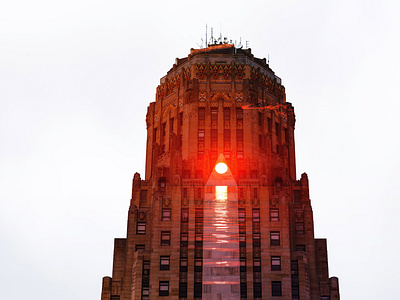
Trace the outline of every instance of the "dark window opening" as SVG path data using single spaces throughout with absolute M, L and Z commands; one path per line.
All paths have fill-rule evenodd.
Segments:
M 181 222 L 186 222 L 184 223 L 188 222 L 189 216 L 189 209 L 187 208 L 182 208 L 181 213 Z
M 179 283 L 179 297 L 182 298 L 186 298 L 187 296 L 187 283 L 185 282 L 181 283 Z
M 295 226 L 296 235 L 303 235 L 305 234 L 304 227 L 304 223 L 302 222 L 297 222 L 296 221 Z
M 171 208 L 162 208 L 162 221 L 171 221 Z
M 181 258 L 180 261 L 180 272 L 187 272 L 188 268 L 188 259 L 186 258 Z
M 180 242 L 181 247 L 187 247 L 188 245 L 188 233 L 181 233 Z
M 137 222 L 136 234 L 145 234 L 146 232 L 146 223 L 144 222 Z
M 270 212 L 270 221 L 275 222 L 279 221 L 279 209 L 274 209 L 276 208 L 272 209 L 271 207 Z
M 272 296 L 282 296 L 282 292 L 281 281 L 273 281 L 271 282 L 272 290 Z
M 261 283 L 254 283 L 254 298 L 262 298 L 262 294 Z
M 171 235 L 170 231 L 162 231 L 161 234 L 161 245 L 170 245 Z
M 253 272 L 261 272 L 261 258 L 253 258 Z
M 252 215 L 253 221 L 253 223 L 259 223 L 260 221 L 260 210 L 258 209 L 253 209 Z
M 275 271 L 280 270 L 281 270 L 281 257 L 279 256 L 271 256 L 271 270 Z
M 159 296 L 169 296 L 169 281 L 160 281 L 159 284 Z
M 160 270 L 170 270 L 170 256 L 160 256 Z
M 270 232 L 270 240 L 271 246 L 280 246 L 280 232 L 276 232 L 274 231 L 275 232 Z

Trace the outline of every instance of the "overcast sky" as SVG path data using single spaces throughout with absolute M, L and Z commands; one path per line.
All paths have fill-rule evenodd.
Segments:
M 206 25 L 229 39 L 247 41 L 254 55 L 260 58 L 269 56 L 270 66 L 285 84 L 288 101 L 294 105 L 296 116 L 296 144 L 297 178 L 305 171 L 309 176 L 316 237 L 328 238 L 329 267 L 330 275 L 339 277 L 341 299 L 400 299 L 399 278 L 400 256 L 399 180 L 400 160 L 399 124 L 400 34 L 397 1 L 200 1 L 107 1 L 103 0 L 37 1 L 3 1 L 0 10 L 0 299 L 100 300 L 102 276 L 111 276 L 114 237 L 125 237 L 132 178 L 136 171 L 144 175 L 146 129 L 145 115 L 148 104 L 153 101 L 159 80 L 172 66 L 176 57 L 184 57 L 204 39 Z

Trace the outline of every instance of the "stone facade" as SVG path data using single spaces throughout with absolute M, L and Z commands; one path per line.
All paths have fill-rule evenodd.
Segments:
M 294 134 L 295 117 L 292 105 L 286 101 L 285 90 L 280 78 L 270 69 L 265 59 L 259 59 L 253 56 L 250 49 L 238 49 L 229 44 L 218 44 L 202 49 L 192 49 L 188 57 L 176 61 L 171 70 L 160 81 L 154 102 L 150 103 L 146 117 L 147 129 L 147 143 L 145 180 L 136 172 L 133 180 L 132 197 L 128 215 L 127 238 L 115 240 L 112 277 L 103 277 L 102 300 L 165 299 L 339 299 L 338 278 L 329 278 L 328 269 L 326 239 L 314 239 L 313 214 L 309 197 L 308 179 L 305 173 L 297 181 L 296 174 Z M 217 162 L 225 162 L 229 169 L 225 175 L 217 174 L 214 168 Z M 218 201 L 218 187 L 226 186 L 224 200 Z M 225 230 L 221 236 L 218 232 L 219 228 Z

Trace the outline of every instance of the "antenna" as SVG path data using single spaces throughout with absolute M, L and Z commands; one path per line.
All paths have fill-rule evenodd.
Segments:
M 268 65 L 269 63 L 269 53 L 268 55 Z
M 206 45 L 205 45 L 207 49 L 208 45 L 207 34 L 207 23 L 206 25 L 206 32 L 205 39 Z
M 248 50 L 249 46 L 248 48 L 249 42 L 250 41 L 246 41 L 246 47 Z
M 220 21 L 220 36 L 219 40 L 220 38 L 220 43 L 222 43 L 222 35 L 221 30 L 222 32 L 222 26 Z
M 213 27 L 211 27 L 211 43 L 213 44 L 214 43 L 213 32 Z

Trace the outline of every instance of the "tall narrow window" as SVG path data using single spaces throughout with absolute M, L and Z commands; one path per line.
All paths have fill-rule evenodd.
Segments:
M 279 256 L 271 256 L 271 270 L 275 271 L 277 270 L 281 270 L 281 257 Z
M 161 245 L 170 245 L 171 236 L 171 232 L 169 231 L 162 231 L 161 234 Z
M 201 298 L 202 296 L 202 283 L 194 283 L 194 297 L 197 298 Z
M 246 272 L 246 260 L 245 256 L 243 259 L 241 256 L 240 261 L 240 272 Z
M 174 118 L 170 118 L 170 122 L 169 123 L 170 127 L 169 131 L 171 134 L 174 130 Z
M 144 222 L 137 222 L 136 234 L 145 234 L 146 232 L 146 223 Z
M 261 259 L 259 258 L 254 258 L 253 261 L 253 271 L 256 272 L 261 272 Z
M 243 208 L 239 208 L 238 213 L 238 221 L 241 223 L 245 222 L 245 217 L 246 217 L 245 213 L 245 209 Z
M 280 232 L 276 231 L 272 231 L 271 233 L 270 231 L 270 240 L 271 246 L 280 246 Z
M 165 193 L 166 189 L 166 178 L 164 177 L 160 177 L 159 180 L 159 190 L 161 193 Z
M 260 233 L 253 233 L 253 247 L 260 247 L 261 245 L 260 237 Z
M 244 232 L 240 232 L 239 235 L 239 247 L 241 248 L 245 248 L 246 246 L 246 233 Z
M 182 208 L 181 211 L 181 222 L 186 222 L 184 223 L 188 222 L 189 216 L 189 209 L 187 208 Z
M 187 298 L 187 283 L 185 282 L 180 282 L 179 285 L 179 297 L 182 298 Z
M 262 298 L 262 294 L 261 283 L 254 283 L 254 298 Z
M 170 270 L 170 256 L 160 256 L 160 270 Z
M 253 209 L 253 223 L 259 223 L 260 221 L 260 210 L 258 209 Z
M 304 235 L 305 231 L 304 233 L 304 223 L 302 222 L 297 222 L 296 221 L 295 226 L 296 235 Z
M 171 208 L 162 208 L 162 221 L 171 221 Z
M 200 258 L 196 258 L 195 261 L 195 272 L 202 272 L 202 259 Z
M 188 245 L 188 233 L 181 233 L 180 242 L 181 247 L 187 247 Z
M 187 272 L 188 268 L 188 259 L 186 258 L 180 258 L 180 272 Z
M 159 296 L 169 296 L 169 281 L 160 281 L 159 284 Z
M 281 281 L 273 281 L 271 282 L 272 292 L 272 296 L 282 296 L 282 290 Z
M 275 222 L 279 221 L 279 209 L 275 208 L 271 208 L 270 211 L 270 220 L 271 222 Z

